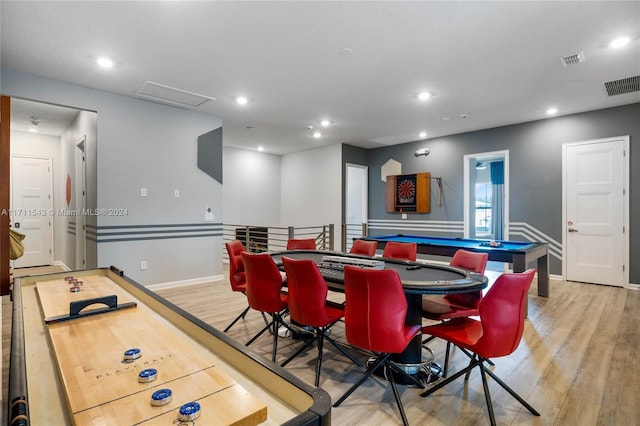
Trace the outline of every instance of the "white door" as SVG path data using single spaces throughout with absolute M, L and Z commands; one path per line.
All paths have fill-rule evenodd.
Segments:
M 625 279 L 626 254 L 624 229 L 625 225 L 625 189 L 626 183 L 625 138 L 613 138 L 574 144 L 563 145 L 563 150 L 565 194 L 564 253 L 564 267 L 566 280 L 618 286 L 626 286 Z
M 368 203 L 368 167 L 354 164 L 346 164 L 346 179 L 345 232 L 346 245 L 343 250 L 349 251 L 353 243 L 353 239 L 364 236 L 362 226 L 367 221 L 368 217 L 367 207 Z
M 27 267 L 52 264 L 53 255 L 52 208 L 52 171 L 50 158 L 11 156 L 11 173 L 12 227 L 17 231 L 25 235 L 23 256 L 14 261 L 13 268 Z

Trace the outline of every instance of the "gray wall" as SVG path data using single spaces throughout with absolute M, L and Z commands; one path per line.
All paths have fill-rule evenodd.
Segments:
M 97 171 L 97 208 L 102 209 L 126 209 L 126 215 L 101 215 L 96 217 L 97 266 L 117 265 L 128 275 L 145 285 L 207 279 L 222 276 L 222 185 L 197 168 L 197 137 L 223 125 L 220 118 L 26 74 L 2 70 L 0 85 L 2 94 L 97 112 Z M 216 222 L 204 222 L 205 210 L 209 206 L 213 208 Z M 148 270 L 140 270 L 141 260 L 147 260 Z M 148 197 L 140 197 L 140 188 L 147 188 Z M 174 197 L 175 189 L 180 190 L 180 197 Z
M 550 238 L 549 243 L 557 249 L 562 240 L 562 144 L 579 141 L 626 135 L 630 135 L 630 185 L 629 192 L 630 214 L 630 283 L 640 283 L 640 264 L 632 261 L 640 255 L 640 150 L 640 103 L 514 125 L 495 128 L 370 150 L 369 157 L 369 218 L 373 220 L 394 220 L 397 227 L 409 227 L 412 220 L 428 222 L 424 234 L 442 236 L 462 236 L 463 207 L 463 155 L 503 150 L 509 150 L 510 160 L 510 222 L 523 222 L 530 226 L 533 233 L 542 233 Z M 435 183 L 431 184 L 431 214 L 410 214 L 406 222 L 401 221 L 400 215 L 385 213 L 385 185 L 380 178 L 380 167 L 390 158 L 403 164 L 402 173 L 430 172 L 432 176 L 442 176 L 443 190 L 442 206 L 438 207 Z M 551 273 L 561 274 L 561 259 L 551 256 Z M 426 157 L 413 157 L 415 150 L 426 146 L 432 152 Z

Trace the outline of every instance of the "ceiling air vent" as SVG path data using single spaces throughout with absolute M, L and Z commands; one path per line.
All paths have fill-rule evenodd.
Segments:
M 605 82 L 604 85 L 607 92 L 608 96 L 612 96 L 616 95 L 629 93 L 636 92 L 640 91 L 640 76 L 635 76 L 613 81 Z
M 584 52 L 579 52 L 577 53 L 572 55 L 566 56 L 561 58 L 562 64 L 566 67 L 578 64 L 583 62 L 586 60 L 584 54 Z
M 215 98 L 210 97 L 182 90 L 148 81 L 146 81 L 135 93 L 136 96 L 157 102 L 176 106 L 192 108 L 198 107 L 211 100 L 215 100 Z

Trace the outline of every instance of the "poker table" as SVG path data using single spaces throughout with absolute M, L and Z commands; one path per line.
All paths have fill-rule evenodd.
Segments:
M 13 311 L 9 378 L 8 425 L 115 424 L 213 424 L 217 425 L 298 424 L 330 425 L 330 397 L 326 392 L 311 385 L 162 298 L 124 275 L 114 267 L 16 278 L 13 287 Z
M 487 277 L 458 268 L 431 262 L 414 262 L 383 258 L 373 258 L 331 251 L 295 250 L 289 251 L 272 252 L 271 256 L 280 268 L 282 264 L 282 257 L 287 256 L 296 259 L 311 259 L 317 264 L 330 290 L 344 293 L 344 275 L 342 267 L 331 265 L 325 259 L 335 257 L 345 258 L 350 263 L 357 265 L 359 260 L 364 267 L 370 261 L 384 262 L 384 269 L 392 269 L 398 272 L 407 300 L 407 308 L 406 325 L 422 324 L 421 308 L 422 304 L 422 294 L 446 294 L 474 292 L 485 288 L 488 283 Z M 393 360 L 408 372 L 412 374 L 418 370 L 422 364 L 422 356 L 421 335 L 417 335 L 409 344 L 403 353 L 393 356 Z
M 458 249 L 462 249 L 475 252 L 488 253 L 490 261 L 512 263 L 514 272 L 522 272 L 528 269 L 530 262 L 536 261 L 536 266 L 538 278 L 538 296 L 549 297 L 548 243 L 538 242 L 504 241 L 493 241 L 477 239 L 452 238 L 396 234 L 392 235 L 370 236 L 361 239 L 371 241 L 377 241 L 378 249 L 383 250 L 388 241 L 417 243 L 417 253 L 429 255 L 452 257 Z

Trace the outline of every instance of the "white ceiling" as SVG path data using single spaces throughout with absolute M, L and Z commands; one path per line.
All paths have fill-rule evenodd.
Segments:
M 427 131 L 429 138 L 546 118 L 545 110 L 554 105 L 562 115 L 639 102 L 640 92 L 607 96 L 603 82 L 640 75 L 640 1 L 565 1 L 456 1 L 446 2 L 424 1 L 158 1 L 119 2 L 1 1 L 1 63 L 2 67 L 130 96 L 147 81 L 215 98 L 194 110 L 224 118 L 224 145 L 253 149 L 262 144 L 267 152 L 281 154 L 337 143 L 346 143 L 368 148 L 419 140 L 419 131 Z M 314 139 L 306 128 L 326 117 L 333 122 L 321 139 Z M 586 62 L 565 68 L 560 58 L 584 51 Z M 115 60 L 114 69 L 99 69 L 93 61 L 103 54 Z M 620 34 L 632 38 L 625 48 L 614 50 L 607 45 Z M 423 90 L 434 94 L 430 101 L 420 102 L 415 97 Z M 249 104 L 242 107 L 233 101 L 240 95 L 248 96 Z

